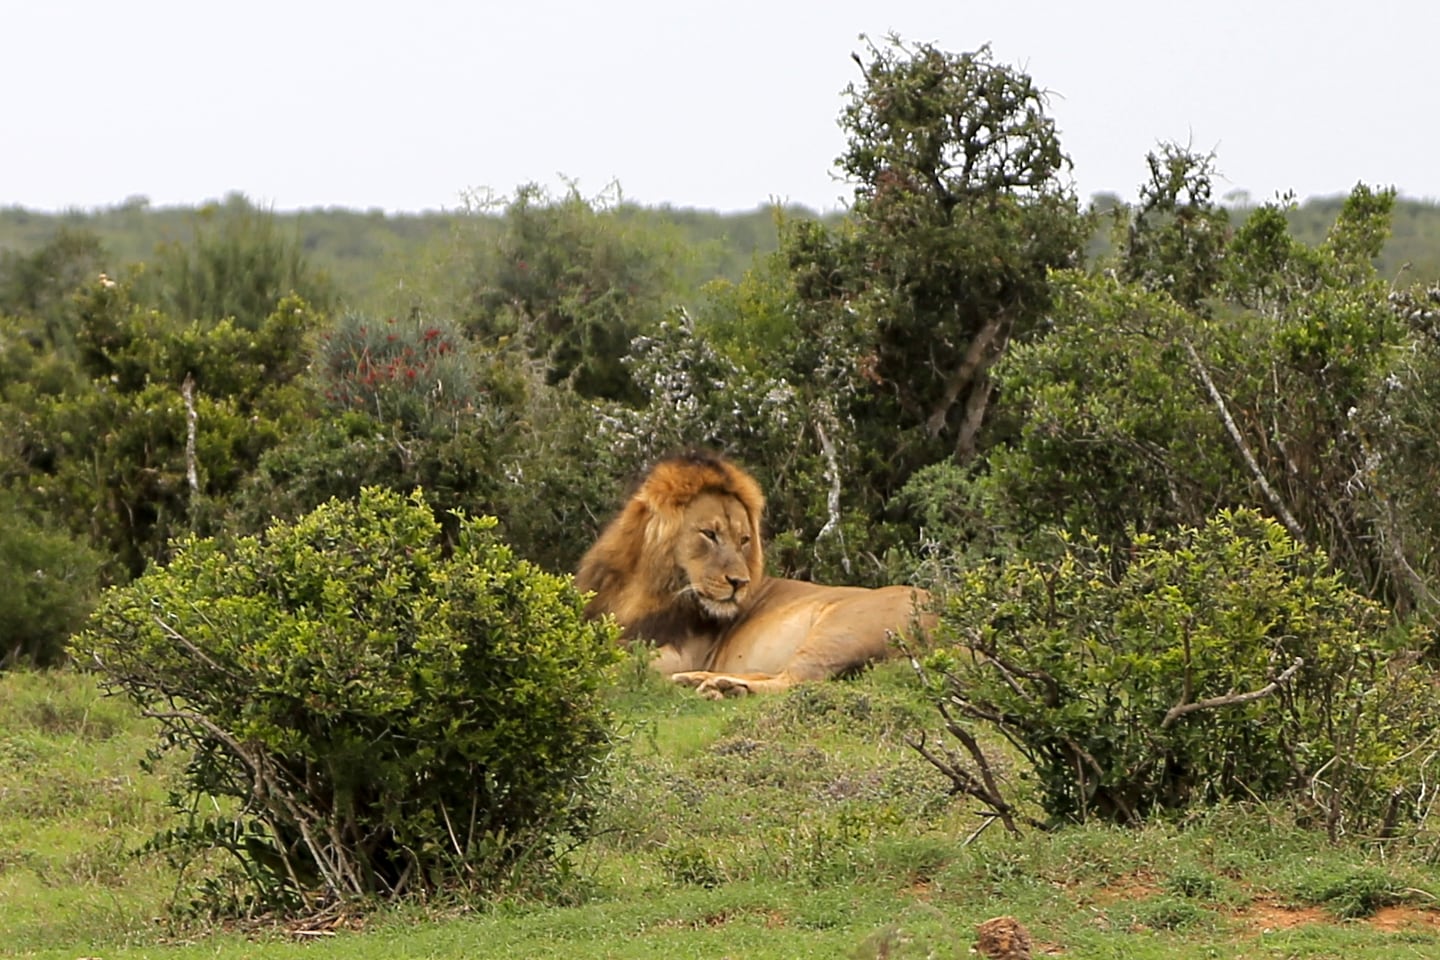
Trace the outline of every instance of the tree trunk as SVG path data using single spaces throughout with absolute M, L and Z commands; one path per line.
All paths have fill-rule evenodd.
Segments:
M 950 412 L 963 394 L 969 393 L 973 400 L 977 377 L 984 380 L 983 374 L 1003 349 L 1009 328 L 1008 315 L 1001 313 L 986 322 L 972 339 L 960 364 L 947 379 L 945 390 L 940 400 L 932 410 L 926 422 L 927 432 L 933 439 L 944 431 Z
M 955 458 L 958 463 L 964 464 L 973 458 L 977 452 L 978 436 L 993 390 L 993 381 L 988 377 L 988 366 L 974 381 L 967 402 L 956 443 Z

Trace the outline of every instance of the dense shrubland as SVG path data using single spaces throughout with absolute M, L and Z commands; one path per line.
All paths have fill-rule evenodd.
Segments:
M 112 264 L 96 238 L 68 230 L 0 265 L 0 653 L 7 663 L 55 664 L 101 588 L 112 586 L 75 648 L 106 680 L 167 719 L 167 737 L 195 750 L 185 797 L 228 796 L 227 813 L 171 839 L 226 847 L 267 905 L 314 905 L 319 898 L 446 888 L 584 830 L 594 768 L 611 734 L 595 699 L 604 631 L 578 623 L 562 574 L 571 569 L 631 477 L 657 455 L 702 444 L 742 459 L 766 487 L 776 572 L 834 582 L 924 581 L 941 595 L 944 629 L 924 668 L 955 744 L 918 744 L 956 787 L 1014 826 L 1101 818 L 1130 824 L 1219 800 L 1285 801 L 1330 832 L 1388 836 L 1423 827 L 1432 727 L 1440 382 L 1440 290 L 1405 286 L 1375 270 L 1395 211 L 1394 192 L 1357 185 L 1322 234 L 1298 240 L 1285 200 L 1238 214 L 1214 202 L 1215 158 L 1159 145 L 1135 205 L 1110 209 L 1111 242 L 1090 243 L 1103 218 L 1074 197 L 1057 131 L 1031 78 L 980 51 L 958 55 L 893 39 L 867 47 L 841 116 L 854 204 L 838 222 L 776 213 L 775 246 L 738 277 L 696 277 L 699 254 L 673 229 L 621 203 L 525 188 L 458 226 L 407 279 L 376 297 L 391 314 L 348 308 L 291 237 L 243 203 L 213 210 L 188 243 L 165 246 L 152 264 Z M 1030 768 L 1000 784 L 976 736 L 999 732 Z M 484 800 L 454 824 L 468 789 Z M 238 879 L 225 904 L 247 905 Z M 522 772 L 521 752 L 549 765 Z

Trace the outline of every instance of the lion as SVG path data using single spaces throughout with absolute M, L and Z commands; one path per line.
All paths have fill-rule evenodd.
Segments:
M 575 584 L 589 594 L 586 616 L 612 615 L 622 629 L 622 642 L 645 641 L 656 647 L 650 666 L 677 683 L 692 686 L 707 698 L 781 691 L 799 683 L 836 677 L 895 654 L 894 636 L 914 636 L 934 626 L 926 591 L 902 585 L 875 589 L 824 585 L 766 576 L 761 538 L 764 497 L 757 482 L 738 466 L 716 455 L 698 452 L 658 462 L 580 561 Z

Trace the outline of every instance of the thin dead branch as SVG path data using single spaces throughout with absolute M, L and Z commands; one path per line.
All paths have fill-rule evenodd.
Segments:
M 1192 344 L 1187 338 L 1181 337 L 1180 341 L 1187 353 L 1193 370 L 1204 386 L 1241 458 L 1275 513 L 1296 541 L 1301 544 L 1308 542 L 1304 529 L 1290 512 L 1276 490 L 1272 487 L 1235 422 L 1222 395 L 1214 383 L 1207 368 Z
M 190 490 L 190 510 L 192 517 L 199 502 L 199 491 L 197 461 L 197 415 L 194 397 L 194 380 L 192 374 L 187 373 L 182 385 L 181 390 L 186 409 L 187 426 L 185 456 L 187 484 Z
M 815 419 L 814 426 L 825 460 L 825 475 L 830 484 L 827 494 L 827 521 L 815 537 L 817 544 L 828 536 L 835 536 L 840 546 L 842 567 L 847 574 L 851 574 L 851 562 L 846 550 L 841 522 L 840 500 L 842 491 L 841 477 L 836 450 L 825 427 L 825 421 L 834 416 L 828 408 L 822 408 L 822 415 Z
M 1244 693 L 1232 693 L 1194 702 L 1182 703 L 1176 705 L 1167 712 L 1161 724 L 1161 729 L 1167 729 L 1179 718 L 1196 711 L 1239 705 L 1259 700 L 1274 694 L 1293 678 L 1303 665 L 1303 658 L 1296 657 L 1293 663 L 1273 680 L 1262 688 Z

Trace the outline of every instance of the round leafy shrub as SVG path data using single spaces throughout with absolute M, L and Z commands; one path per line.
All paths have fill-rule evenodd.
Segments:
M 518 864 L 538 868 L 551 861 L 560 841 L 584 837 L 613 739 L 602 688 L 618 653 L 612 626 L 583 619 L 581 597 L 568 582 L 520 560 L 492 534 L 493 518 L 461 518 L 454 547 L 441 549 L 438 522 L 421 497 L 367 487 L 356 502 L 330 501 L 292 524 L 276 522 L 262 537 L 241 538 L 228 548 L 206 538 L 183 541 L 171 563 L 105 595 L 73 652 L 160 722 L 165 743 L 190 751 L 179 802 L 191 820 L 157 841 L 225 849 L 236 857 L 236 883 L 202 897 L 213 910 L 305 910 L 338 899 L 490 889 Z
M 1065 542 L 1056 559 L 973 568 L 950 592 L 941 617 L 950 634 L 964 645 L 933 658 L 946 674 L 942 707 L 975 766 L 986 767 L 967 728 L 975 721 L 997 728 L 1032 765 L 1040 803 L 1052 822 L 1098 819 L 1131 824 L 1159 812 L 1217 800 L 1298 798 L 1332 831 L 1392 832 L 1423 807 L 1417 802 L 1434 736 L 1432 674 L 1411 649 L 1423 649 L 1426 638 L 1397 630 L 1385 609 L 1345 586 L 1321 552 L 1296 544 L 1279 524 L 1250 511 L 1235 511 L 1165 538 L 1139 535 L 1120 557 L 1094 540 Z M 1015 811 L 989 772 L 931 752 L 959 790 L 983 797 L 1011 822 Z

